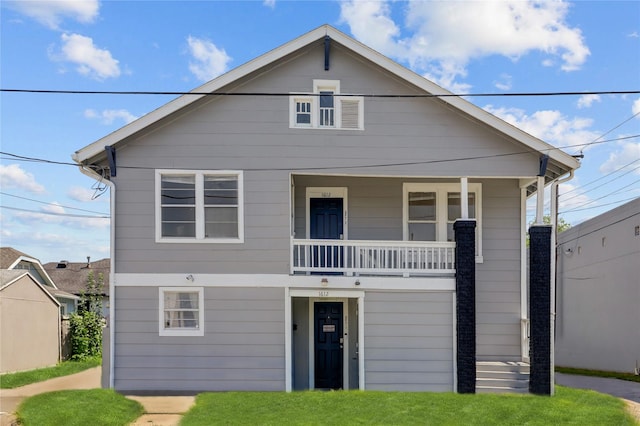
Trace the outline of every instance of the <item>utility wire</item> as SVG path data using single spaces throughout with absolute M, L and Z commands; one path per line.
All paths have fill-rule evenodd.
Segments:
M 584 184 L 580 187 L 577 187 L 567 191 L 559 195 L 561 197 L 565 196 L 570 193 L 578 190 L 588 186 L 608 177 L 614 174 L 635 163 L 640 161 L 640 157 L 614 170 L 609 173 L 602 176 L 594 180 Z M 638 169 L 632 169 L 632 171 Z M 629 172 L 625 173 L 626 174 Z
M 456 158 L 436 160 L 429 160 L 409 162 L 387 163 L 342 165 L 330 166 L 308 167 L 266 168 L 248 168 L 243 170 L 250 171 L 274 171 L 297 170 L 321 170 L 344 169 L 352 169 L 414 165 L 441 163 L 505 157 L 512 156 L 538 153 L 540 151 L 534 150 L 526 150 L 517 152 L 501 154 L 494 154 L 483 156 L 460 157 Z M 78 163 L 63 162 L 24 156 L 7 152 L 0 151 L 0 155 L 4 155 L 12 158 L 0 158 L 1 159 L 7 159 L 31 162 L 37 162 L 78 167 Z M 640 134 L 620 138 L 610 139 L 590 143 L 605 143 L 640 137 Z M 559 151 L 568 148 L 578 146 L 582 146 L 585 144 L 576 144 L 559 148 L 561 147 L 551 147 L 541 151 L 544 152 Z M 155 167 L 132 166 L 127 166 L 119 165 L 118 168 L 144 170 L 155 170 Z
M 69 90 L 25 89 L 18 89 L 6 88 L 0 90 L 0 92 L 15 93 L 58 94 L 84 94 L 107 95 L 174 95 L 179 96 L 184 95 L 207 96 L 275 96 L 280 97 L 301 96 L 322 96 L 322 94 L 317 93 L 261 92 L 210 92 L 188 91 L 93 91 Z M 469 93 L 455 94 L 451 93 L 441 94 L 434 94 L 430 93 L 424 94 L 340 94 L 336 96 L 345 97 L 386 98 L 429 98 L 452 97 L 511 97 L 534 96 L 572 96 L 595 95 L 619 95 L 640 94 L 640 90 L 626 90 L 624 91 L 590 91 L 574 92 L 570 91 L 564 92 L 524 92 L 502 93 Z
M 616 205 L 637 199 L 639 197 L 635 196 L 637 197 L 633 197 L 613 202 L 602 204 L 600 204 L 596 206 L 587 207 L 583 208 L 578 208 L 561 211 L 557 214 L 565 214 L 565 213 L 581 211 L 590 210 L 594 209 L 608 206 L 612 205 Z
M 105 215 L 106 213 L 95 211 L 78 208 L 67 206 L 62 205 L 54 203 L 50 203 L 37 200 L 10 194 L 4 192 L 0 192 L 0 195 L 2 195 L 16 198 L 37 203 L 69 209 L 91 213 L 99 214 L 101 215 Z
M 0 208 L 25 212 L 40 214 L 57 216 L 68 217 L 79 218 L 102 219 L 109 219 L 111 216 L 95 216 L 81 215 L 65 213 L 46 212 L 19 208 L 1 205 L 0 204 Z
M 625 176 L 630 173 L 640 169 L 640 166 L 638 166 L 614 178 L 599 185 L 588 190 L 572 196 L 563 200 L 563 202 L 576 198 L 587 193 L 595 190 L 599 188 Z M 640 159 L 638 160 L 635 161 L 640 161 Z

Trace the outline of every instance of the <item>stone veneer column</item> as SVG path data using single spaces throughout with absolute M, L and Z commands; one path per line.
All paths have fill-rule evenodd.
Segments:
M 551 239 L 552 227 L 544 225 L 534 225 L 529 229 L 530 241 L 529 288 L 530 332 L 530 374 L 529 391 L 534 394 L 551 395 Z
M 472 220 L 457 220 L 454 224 L 456 247 L 455 259 L 456 263 L 456 320 L 457 342 L 457 393 L 475 393 L 476 387 L 476 329 L 475 306 L 475 232 L 476 222 Z

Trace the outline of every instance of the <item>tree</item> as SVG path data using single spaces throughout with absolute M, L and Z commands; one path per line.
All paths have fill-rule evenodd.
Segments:
M 82 293 L 80 302 L 78 312 L 70 315 L 70 326 L 71 358 L 74 360 L 81 360 L 93 357 L 99 357 L 102 353 L 102 330 L 104 326 L 104 319 L 102 315 L 102 290 L 104 283 L 104 277 L 99 273 L 96 281 L 93 271 L 90 271 L 87 279 L 86 290 Z
M 570 228 L 571 228 L 571 224 L 567 222 L 564 218 L 558 217 L 557 221 L 557 225 L 556 227 L 557 233 L 560 233 Z M 543 224 L 550 225 L 551 223 L 551 215 L 543 215 Z M 529 234 L 527 233 L 526 245 L 529 246 Z M 535 223 L 535 220 L 529 221 L 529 227 Z

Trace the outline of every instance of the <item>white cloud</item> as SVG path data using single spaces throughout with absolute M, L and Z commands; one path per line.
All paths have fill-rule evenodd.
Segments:
M 638 114 L 638 117 L 636 118 L 640 118 L 640 98 L 639 98 L 635 100 L 632 105 L 632 112 L 634 115 Z
M 88 37 L 77 34 L 62 34 L 61 38 L 62 42 L 61 52 L 57 55 L 53 55 L 53 59 L 71 62 L 77 65 L 77 71 L 83 75 L 97 80 L 101 80 L 118 77 L 121 73 L 118 60 L 114 59 L 109 51 L 96 47 L 92 39 Z
M 232 58 L 228 56 L 224 49 L 219 49 L 215 44 L 208 40 L 189 36 L 187 40 L 189 48 L 189 52 L 193 59 L 189 64 L 190 71 L 201 81 L 208 81 L 222 74 L 227 71 L 229 63 Z
M 82 202 L 93 201 L 94 199 L 95 190 L 90 189 L 83 187 L 74 186 L 70 188 L 67 192 L 67 196 L 72 199 L 76 201 Z
M 512 76 L 508 74 L 504 73 L 502 75 L 501 73 L 499 80 L 495 81 L 494 83 L 495 87 L 499 89 L 500 90 L 507 91 L 511 89 L 512 85 Z
M 102 124 L 109 125 L 113 124 L 117 120 L 121 120 L 126 124 L 136 120 L 138 117 L 132 114 L 125 109 L 113 110 L 104 110 L 101 112 L 96 111 L 92 109 L 86 109 L 84 113 L 85 118 L 99 120 Z
M 467 63 L 473 59 L 494 55 L 502 55 L 514 60 L 533 51 L 547 53 L 545 66 L 551 65 L 551 59 L 560 59 L 562 70 L 571 71 L 579 69 L 590 53 L 579 28 L 571 28 L 566 21 L 569 5 L 563 1 L 549 2 L 525 1 L 520 0 L 471 2 L 419 1 L 406 3 L 406 27 L 414 33 L 402 37 L 398 27 L 391 17 L 391 2 L 351 0 L 341 3 L 341 19 L 348 24 L 353 35 L 359 40 L 386 55 L 408 61 L 413 69 L 424 70 L 435 76 L 440 75 L 439 81 L 451 84 L 456 78 L 465 76 Z
M 630 33 L 627 36 L 627 37 L 632 38 L 638 38 L 640 37 L 637 31 L 634 31 Z
M 56 225 L 75 230 L 80 229 L 99 229 L 108 227 L 110 223 L 110 219 L 99 217 L 96 215 L 80 213 L 81 214 L 68 213 L 65 208 L 58 203 L 54 203 L 43 206 L 39 212 L 16 212 L 13 216 L 14 220 L 23 224 L 33 225 L 34 229 L 39 229 L 43 225 Z
M 54 1 L 23 0 L 19 1 L 9 1 L 5 2 L 7 6 L 21 13 L 34 19 L 44 25 L 52 29 L 58 29 L 60 24 L 64 18 L 70 18 L 82 23 L 90 23 L 94 22 L 98 15 L 100 5 L 98 0 L 56 0 Z
M 621 145 L 619 149 L 610 153 L 606 161 L 600 166 L 599 171 L 602 173 L 610 173 L 617 170 L 635 160 L 640 160 L 640 143 L 636 142 L 628 142 Z M 640 169 L 636 169 L 635 174 L 640 174 Z
M 263 5 L 272 9 L 274 9 L 276 4 L 276 0 L 264 0 L 263 3 Z
M 598 95 L 594 94 L 587 94 L 589 95 L 584 95 L 579 98 L 577 102 L 577 108 L 582 109 L 591 107 L 594 102 L 600 102 L 602 98 Z
M 7 189 L 20 189 L 31 193 L 40 194 L 45 192 L 45 187 L 37 182 L 33 174 L 26 172 L 17 164 L 11 164 L 9 165 L 0 165 L 0 187 Z
M 597 132 L 588 129 L 593 123 L 593 119 L 578 117 L 571 118 L 567 117 L 557 110 L 547 110 L 537 111 L 530 115 L 523 110 L 515 108 L 497 108 L 487 104 L 484 109 L 509 123 L 538 138 L 555 146 L 562 147 L 569 147 L 571 152 L 576 152 L 582 149 L 587 149 L 584 145 L 589 143 L 600 136 Z

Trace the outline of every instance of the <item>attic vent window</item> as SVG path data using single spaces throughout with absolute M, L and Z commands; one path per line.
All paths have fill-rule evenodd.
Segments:
M 68 265 L 68 261 L 64 260 L 63 260 L 59 262 L 56 267 L 58 269 L 63 269 L 67 267 Z
M 348 96 L 340 94 L 340 80 L 313 80 L 313 95 L 301 95 L 291 94 L 290 99 L 290 128 L 335 129 L 363 130 L 363 104 L 364 98 L 360 96 Z

